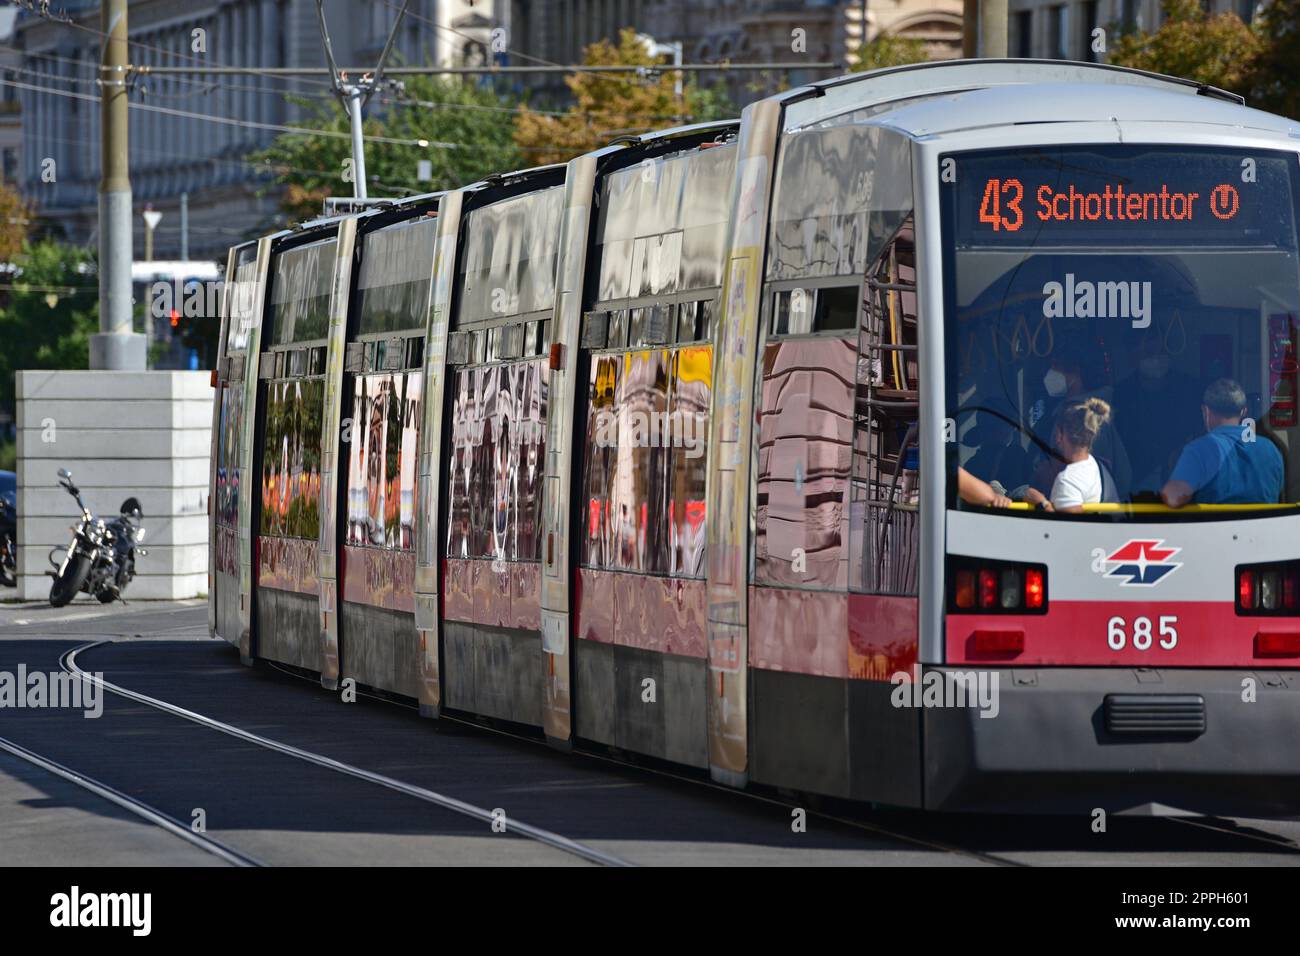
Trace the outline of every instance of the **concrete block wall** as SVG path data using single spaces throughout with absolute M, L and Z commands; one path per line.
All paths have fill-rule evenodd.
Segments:
M 58 485 L 58 468 L 69 468 L 87 506 L 98 516 L 115 516 L 126 497 L 138 497 L 144 514 L 146 556 L 137 559 L 137 577 L 125 593 L 126 599 L 182 599 L 203 593 L 207 586 L 207 512 L 213 391 L 209 372 L 21 371 L 17 373 L 19 597 L 29 600 L 47 599 L 51 580 L 46 574 L 50 548 L 67 544 L 78 512 L 74 499 Z

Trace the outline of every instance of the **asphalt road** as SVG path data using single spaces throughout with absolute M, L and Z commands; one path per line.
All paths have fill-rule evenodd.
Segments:
M 79 602 L 57 611 L 38 604 L 0 604 L 0 673 L 60 673 L 64 653 L 95 641 L 113 642 L 79 652 L 76 663 L 110 683 L 313 756 L 312 762 L 135 700 L 103 692 L 101 717 L 88 720 L 78 708 L 0 708 L 0 739 L 62 770 L 64 776 L 0 749 L 0 865 L 230 865 L 212 846 L 265 865 L 591 865 L 593 860 L 648 865 L 1215 865 L 1292 865 L 1300 863 L 1300 820 L 1112 817 L 1105 833 L 1094 833 L 1088 819 L 928 815 L 860 808 L 809 811 L 803 833 L 792 827 L 793 796 L 734 793 L 696 779 L 618 764 L 600 756 L 560 753 L 538 742 L 455 721 L 420 719 L 411 708 L 369 698 L 350 704 L 308 680 L 266 665 L 243 667 L 234 648 L 208 638 L 202 602 L 102 606 Z M 122 799 L 118 802 L 69 781 L 77 774 Z M 171 829 L 138 815 L 141 809 L 174 822 Z M 199 845 L 182 837 L 203 822 Z

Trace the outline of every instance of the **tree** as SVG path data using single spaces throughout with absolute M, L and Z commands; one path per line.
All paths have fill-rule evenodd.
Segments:
M 695 84 L 685 84 L 680 103 L 675 92 L 676 74 L 639 41 L 635 29 L 621 30 L 617 46 L 603 39 L 585 48 L 583 62 L 586 66 L 628 66 L 644 68 L 645 73 L 576 73 L 564 79 L 576 102 L 570 109 L 557 115 L 522 107 L 517 118 L 514 138 L 529 164 L 563 163 L 578 155 L 604 146 L 620 135 L 637 134 L 703 120 L 735 115 L 729 100 L 719 86 L 702 88 Z
M 20 272 L 10 280 L 8 289 L 0 300 L 0 341 L 5 345 L 0 351 L 0 408 L 13 414 L 15 407 L 16 371 L 27 369 L 84 369 L 88 367 L 90 335 L 98 330 L 97 272 L 93 257 L 83 250 L 47 240 L 27 244 L 12 262 Z
M 31 208 L 23 197 L 6 184 L 0 182 L 0 263 L 10 263 L 20 254 L 28 235 L 31 219 Z
M 1162 0 L 1163 24 L 1153 33 L 1137 31 L 1124 34 L 1112 45 L 1109 63 L 1190 79 L 1244 95 L 1249 93 L 1255 62 L 1264 46 L 1259 35 L 1232 12 L 1209 16 L 1197 0 Z
M 408 77 L 400 94 L 377 93 L 370 105 L 364 127 L 365 134 L 407 141 L 402 143 L 366 142 L 365 151 L 368 193 L 376 196 L 399 197 L 453 188 L 481 179 L 485 174 L 518 168 L 522 163 L 512 140 L 514 103 L 486 87 L 462 80 L 417 76 Z M 307 133 L 284 133 L 252 158 L 270 169 L 275 183 L 284 188 L 279 204 L 295 220 L 319 216 L 324 197 L 352 195 L 352 180 L 344 177 L 350 167 L 351 149 L 348 138 Z M 344 134 L 351 130 L 348 117 L 338 101 L 297 100 L 307 113 L 302 126 Z M 418 180 L 418 161 L 432 162 L 432 180 Z M 429 147 L 414 145 L 417 140 L 428 140 Z
M 865 71 L 899 66 L 928 61 L 929 57 L 923 41 L 913 38 L 901 37 L 882 32 L 852 54 L 849 65 L 852 72 Z
M 1293 119 L 1300 117 L 1300 74 L 1296 71 L 1300 60 L 1300 0 L 1272 0 L 1263 8 L 1258 27 L 1260 35 L 1267 38 L 1252 66 L 1252 92 L 1248 100 L 1250 105 Z

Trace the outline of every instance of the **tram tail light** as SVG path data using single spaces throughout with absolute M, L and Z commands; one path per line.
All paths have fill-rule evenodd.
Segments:
M 974 609 L 975 604 L 975 572 L 971 570 L 958 570 L 956 574 L 956 584 L 954 598 L 955 603 L 958 608 L 964 610 Z
M 1300 633 L 1259 632 L 1255 635 L 1254 644 L 1254 653 L 1256 657 L 1265 658 L 1300 657 Z
M 1001 561 L 989 561 L 967 558 L 952 558 L 949 568 L 950 595 L 948 605 L 950 611 L 963 613 L 1026 614 L 1045 614 L 1047 602 L 1047 579 L 1045 566 Z
M 1236 610 L 1238 615 L 1251 616 L 1300 616 L 1300 560 L 1290 562 L 1240 566 L 1236 567 Z
M 1045 589 L 1042 571 L 1034 568 L 1028 568 L 1025 573 L 1025 605 L 1027 609 L 1037 610 L 1042 608 L 1045 597 Z

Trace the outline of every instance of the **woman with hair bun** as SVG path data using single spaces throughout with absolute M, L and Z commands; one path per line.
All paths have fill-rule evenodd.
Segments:
M 1097 396 L 1079 400 L 1068 402 L 1059 413 L 1053 435 L 1054 444 L 1067 465 L 1057 474 L 1049 497 L 1031 487 L 1025 492 L 1025 500 L 1044 510 L 1082 513 L 1083 505 L 1102 501 L 1103 486 L 1101 468 L 1091 452 L 1098 435 L 1109 420 L 1111 411 L 1108 403 Z

